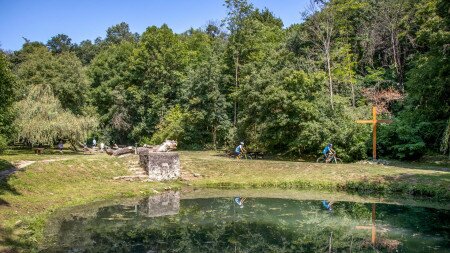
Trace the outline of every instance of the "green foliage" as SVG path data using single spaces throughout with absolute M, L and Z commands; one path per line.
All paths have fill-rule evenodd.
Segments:
M 416 159 L 423 155 L 427 150 L 439 151 L 441 140 L 445 139 L 444 133 L 447 126 L 446 123 L 450 117 L 450 106 L 448 98 L 450 95 L 450 65 L 449 54 L 443 48 L 450 35 L 448 28 L 445 28 L 445 20 L 437 15 L 436 4 L 439 1 L 421 1 L 416 6 L 417 10 L 417 14 L 414 21 L 419 27 L 417 31 L 418 41 L 425 46 L 429 47 L 429 51 L 418 54 L 411 60 L 410 64 L 411 68 L 407 73 L 407 81 L 405 85 L 405 90 L 409 93 L 403 104 L 403 110 L 398 113 L 397 123 L 386 128 L 386 132 L 382 132 L 386 138 L 383 144 L 383 150 L 395 157 L 400 158 Z
M 13 119 L 13 114 L 11 109 L 14 98 L 14 93 L 16 82 L 15 76 L 13 74 L 10 69 L 10 65 L 4 53 L 0 52 L 0 105 L 0 135 L 3 138 L 7 137 L 11 137 L 13 130 L 11 126 L 11 123 Z
M 444 132 L 441 142 L 440 151 L 441 151 L 445 154 L 447 152 L 448 152 L 450 157 L 450 118 L 447 123 L 447 125 Z
M 1 153 L 6 149 L 8 144 L 7 140 L 4 136 L 0 134 L 0 153 Z
M 59 34 L 55 36 L 54 36 L 48 41 L 46 45 L 50 51 L 50 52 L 58 54 L 63 52 L 67 52 L 72 50 L 73 49 L 73 45 L 70 37 L 64 34 Z
M 369 118 L 371 104 L 380 105 L 381 118 L 391 117 L 395 119 L 394 125 L 379 127 L 379 154 L 403 159 L 418 158 L 426 152 L 447 149 L 446 123 L 450 117 L 448 41 L 450 37 L 448 11 L 448 4 L 443 0 L 370 1 L 352 0 L 314 1 L 313 8 L 304 14 L 304 22 L 283 29 L 283 21 L 266 8 L 262 10 L 256 9 L 248 0 L 224 0 L 227 14 L 222 23 L 228 31 L 222 31 L 218 25 L 211 22 L 203 29 L 192 29 L 177 35 L 167 25 L 148 27 L 142 35 L 131 33 L 129 25 L 123 22 L 107 28 L 105 40 L 98 38 L 93 42 L 86 40 L 76 46 L 67 35 L 59 34 L 49 40 L 46 48 L 42 43 L 26 41 L 21 50 L 7 56 L 13 65 L 1 62 L 3 96 L 0 103 L 10 104 L 14 100 L 24 100 L 33 86 L 49 85 L 63 109 L 77 115 L 98 115 L 100 127 L 98 133 L 101 139 L 122 144 L 140 142 L 159 142 L 166 138 L 176 138 L 184 148 L 235 146 L 238 141 L 245 141 L 249 148 L 289 156 L 317 155 L 326 143 L 334 143 L 340 157 L 346 160 L 364 159 L 370 146 L 370 126 L 354 124 L 356 119 Z M 12 134 L 10 109 L 0 112 L 0 134 Z M 405 97 L 404 101 L 393 102 L 382 94 L 394 94 Z M 15 83 L 9 69 L 13 69 L 18 77 Z
M 108 28 L 106 32 L 106 33 L 105 43 L 118 44 L 119 44 L 124 41 L 132 42 L 136 40 L 137 40 L 137 36 L 136 36 L 130 32 L 128 23 L 122 22 L 118 24 Z
M 128 138 L 130 138 L 129 132 L 136 120 L 132 119 L 130 110 L 134 107 L 138 107 L 141 103 L 142 91 L 131 85 L 130 76 L 132 61 L 133 50 L 135 49 L 135 45 L 128 42 L 124 42 L 118 45 L 113 45 L 101 51 L 93 60 L 88 69 L 88 76 L 90 77 L 92 90 L 90 96 L 90 102 L 95 108 L 99 116 L 99 122 L 102 129 L 101 137 L 108 142 L 112 141 L 122 143 L 126 143 Z
M 84 65 L 88 65 L 97 54 L 99 53 L 100 49 L 100 45 L 92 43 L 90 40 L 85 40 L 81 42 L 80 43 L 80 44 L 74 46 L 74 51 L 77 56 L 83 64 Z
M 87 101 L 86 98 L 89 88 L 85 73 L 79 60 L 74 53 L 66 52 L 57 55 L 53 55 L 44 47 L 37 47 L 30 53 L 25 55 L 24 60 L 19 66 L 17 72 L 19 83 L 19 87 L 16 92 L 21 100 L 25 97 L 32 86 L 37 85 L 47 84 L 51 86 L 52 92 L 56 95 L 64 109 L 67 109 L 76 114 L 82 114 Z
M 183 111 L 179 105 L 176 106 L 169 110 L 160 123 L 157 125 L 156 130 L 151 139 L 151 144 L 159 144 L 163 142 L 168 139 L 177 141 L 182 139 L 185 132 L 185 127 L 186 121 L 191 115 L 187 112 Z
M 18 138 L 33 145 L 51 145 L 60 139 L 66 139 L 72 142 L 81 141 L 86 138 L 88 133 L 96 127 L 96 121 L 94 118 L 85 116 L 77 116 L 69 111 L 64 110 L 59 100 L 53 94 L 50 85 L 32 85 L 26 98 L 20 101 L 15 104 L 16 116 L 14 124 L 17 129 Z
M 182 81 L 185 76 L 184 73 L 188 58 L 185 44 L 181 41 L 179 36 L 175 34 L 167 25 L 163 25 L 159 28 L 153 26 L 148 28 L 142 35 L 136 49 L 133 53 L 130 79 L 132 84 L 128 89 L 130 94 L 129 100 L 134 102 L 130 105 L 130 113 L 137 124 L 131 132 L 131 137 L 136 140 L 142 136 L 151 135 L 155 130 L 156 125 L 159 121 L 166 113 L 168 109 L 176 104 L 180 97 L 180 90 Z

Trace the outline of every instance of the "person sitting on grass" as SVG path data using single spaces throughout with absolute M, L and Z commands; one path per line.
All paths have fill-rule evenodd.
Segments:
M 236 157 L 239 158 L 242 152 L 245 152 L 244 146 L 244 142 L 240 142 L 240 145 L 236 147 L 235 152 Z
M 328 160 L 331 156 L 331 155 L 335 154 L 335 152 L 332 147 L 333 147 L 333 143 L 332 145 L 331 143 L 327 145 L 323 150 L 324 158 L 325 158 L 325 162 L 326 162 L 330 161 Z

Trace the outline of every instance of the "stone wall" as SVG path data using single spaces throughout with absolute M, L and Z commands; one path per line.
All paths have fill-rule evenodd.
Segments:
M 139 158 L 139 162 L 140 166 L 144 168 L 149 176 L 149 180 L 153 181 L 157 181 L 174 180 L 180 178 L 180 164 L 179 157 L 178 153 L 174 152 L 153 152 L 148 149 L 138 149 Z

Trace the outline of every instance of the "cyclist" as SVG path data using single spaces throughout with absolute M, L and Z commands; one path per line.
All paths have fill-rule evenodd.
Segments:
M 243 205 L 245 200 L 246 200 L 246 198 L 236 197 L 235 196 L 234 200 L 236 204 L 238 204 L 240 208 L 242 208 L 245 206 Z
M 332 206 L 334 202 L 332 201 L 323 200 L 322 203 L 323 207 L 326 209 L 331 212 L 332 210 L 333 212 Z
M 331 144 L 329 144 L 324 148 L 322 153 L 324 154 L 325 161 L 328 162 L 328 157 L 329 159 L 330 155 L 332 155 L 336 153 L 332 148 L 333 146 L 333 144 L 329 143 Z
M 240 142 L 240 145 L 236 147 L 235 152 L 236 157 L 238 158 L 242 152 L 245 152 L 244 146 L 244 142 Z

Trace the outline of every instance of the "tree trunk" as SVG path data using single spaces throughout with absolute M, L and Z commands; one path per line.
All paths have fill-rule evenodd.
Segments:
M 355 107 L 355 97 L 354 86 L 353 82 L 351 82 L 351 86 L 352 98 L 352 107 Z
M 327 64 L 328 77 L 329 81 L 329 83 L 330 101 L 332 110 L 334 110 L 333 99 L 333 87 L 331 71 L 331 67 L 330 50 L 330 42 L 328 37 L 325 47 L 325 51 Z
M 400 88 L 402 91 L 403 93 L 403 73 L 401 63 L 399 56 L 398 41 L 396 33 L 394 29 L 393 29 L 389 32 L 391 32 L 391 40 L 393 56 L 394 65 L 398 79 L 398 80 L 400 84 Z
M 235 84 L 236 90 L 237 92 L 238 84 L 238 80 L 239 62 L 239 55 L 240 54 L 236 53 L 235 71 Z M 234 112 L 233 125 L 236 126 L 237 122 L 237 98 L 235 98 L 234 101 Z
M 73 140 L 69 140 L 70 145 L 71 143 L 72 149 L 73 151 L 77 152 L 78 150 L 76 146 L 76 145 Z
M 135 153 L 134 149 L 132 148 L 126 147 L 128 148 L 123 148 L 115 150 L 109 149 L 106 150 L 106 153 L 110 155 L 117 156 L 123 155 L 124 154 Z
M 216 142 L 217 136 L 217 127 L 215 126 L 213 126 L 212 131 L 213 143 L 213 147 L 215 151 L 217 148 Z

